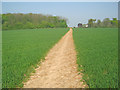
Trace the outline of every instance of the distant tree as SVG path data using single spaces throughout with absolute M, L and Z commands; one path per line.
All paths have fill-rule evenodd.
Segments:
M 96 19 L 93 19 L 93 23 L 95 23 Z
M 96 19 L 93 19 L 93 27 L 97 27 L 97 23 L 96 25 L 95 21 L 96 23 Z
M 2 14 L 2 27 L 3 25 L 2 29 L 4 30 L 13 29 L 22 29 L 31 28 L 29 29 L 36 28 L 52 28 L 57 27 L 55 28 L 60 27 L 67 27 L 66 20 L 67 22 L 67 19 L 57 16 L 44 15 L 40 14 L 34 14 L 30 13 L 26 14 L 19 13 L 15 13 L 13 14 L 10 13 L 6 14 Z
M 109 18 L 105 18 L 102 23 L 103 23 L 103 27 L 112 27 L 112 26 L 111 22 Z
M 113 27 L 118 27 L 118 22 L 117 18 L 113 18 L 113 20 L 111 20 L 111 23 Z
M 117 18 L 113 18 L 113 21 L 117 21 Z
M 88 25 L 89 27 L 93 27 L 98 28 L 96 27 L 107 28 L 117 28 L 118 26 L 118 22 L 117 18 L 113 18 L 111 21 L 109 18 L 105 18 L 102 22 L 100 19 L 96 20 L 98 21 L 96 22 L 95 23 L 96 19 L 89 19 L 88 21 Z
M 99 18 L 97 21 L 97 27 L 100 27 L 101 21 Z
M 93 19 L 89 19 L 88 21 L 88 25 L 89 27 L 93 27 Z

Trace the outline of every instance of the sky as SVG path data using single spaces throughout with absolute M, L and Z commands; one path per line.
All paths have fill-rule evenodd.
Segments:
M 120 0 L 0 0 L 3 2 L 116 2 L 120 1 Z
M 67 18 L 68 22 L 67 20 L 68 27 L 69 26 L 73 27 L 78 25 L 78 23 L 88 24 L 86 23 L 88 23 L 88 19 L 90 19 L 90 18 L 103 20 L 104 18 L 108 18 L 112 19 L 113 18 L 117 18 L 118 16 L 118 3 L 116 2 L 112 2 L 113 1 L 111 0 L 111 2 L 9 2 L 6 1 L 2 2 L 2 13 L 38 13 L 46 15 L 61 16 L 65 18 Z

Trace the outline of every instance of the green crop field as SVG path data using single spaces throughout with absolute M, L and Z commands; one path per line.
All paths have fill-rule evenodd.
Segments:
M 3 41 L 2 46 L 3 44 L 2 55 L 3 53 L 2 60 L 2 82 L 3 88 L 9 88 L 22 87 L 23 84 L 22 83 L 25 79 L 25 78 L 29 76 L 32 71 L 34 71 L 34 67 L 38 66 L 36 64 L 42 59 L 44 59 L 44 57 L 52 46 L 69 30 L 65 28 L 66 29 L 61 28 L 63 29 L 40 29 L 22 30 L 14 30 L 2 31 L 3 35 L 2 39 Z
M 118 86 L 118 29 L 116 28 L 81 28 L 75 28 L 73 34 L 75 44 L 77 53 L 77 62 L 79 66 L 78 65 L 79 70 L 83 73 L 83 78 L 87 84 L 90 88 L 117 88 Z

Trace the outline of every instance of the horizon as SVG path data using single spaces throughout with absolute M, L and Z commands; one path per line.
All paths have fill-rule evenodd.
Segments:
M 68 27 L 75 27 L 79 24 L 78 23 L 86 24 L 88 23 L 88 19 L 96 19 L 96 20 L 100 19 L 101 21 L 105 18 L 111 18 L 109 19 L 116 18 L 118 19 L 118 3 L 116 2 L 31 2 L 33 3 L 29 2 L 2 2 L 2 12 L 3 14 L 8 13 L 21 13 L 25 14 L 27 13 L 40 14 L 47 15 L 58 16 L 68 19 L 67 23 Z

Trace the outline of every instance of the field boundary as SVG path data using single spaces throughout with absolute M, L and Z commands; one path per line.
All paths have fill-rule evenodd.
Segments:
M 46 56 L 53 47 L 68 33 L 68 31 L 56 42 L 55 43 L 55 44 L 51 46 L 51 47 L 44 55 L 40 60 L 35 66 L 31 66 L 29 70 L 28 68 L 28 73 L 30 70 L 29 76 L 26 76 L 22 83 L 22 88 L 24 84 L 24 83 L 28 81 L 29 80 L 31 75 L 33 75 L 36 71 L 36 70 L 41 64 L 41 63 L 45 61 L 45 58 Z M 20 86 L 21 86 L 21 85 L 20 84 Z

